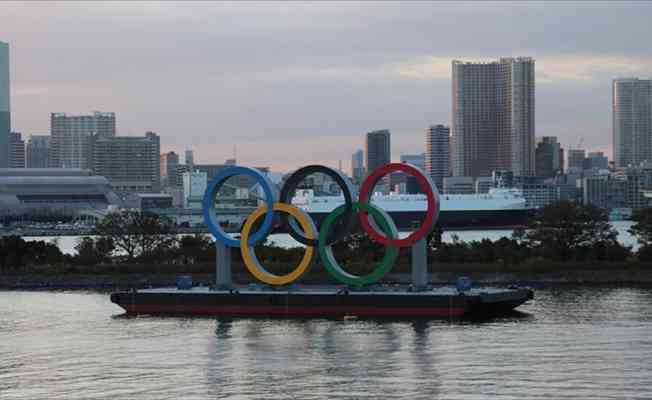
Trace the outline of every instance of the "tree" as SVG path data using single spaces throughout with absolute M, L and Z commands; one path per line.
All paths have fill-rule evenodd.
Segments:
M 24 260 L 27 254 L 27 242 L 19 236 L 12 235 L 6 237 L 0 238 L 0 270 L 4 270 L 8 267 L 18 268 L 24 266 Z
M 633 214 L 632 219 L 635 223 L 629 230 L 630 233 L 636 237 L 639 243 L 643 246 L 648 246 L 652 245 L 652 208 L 647 208 L 638 210 Z
M 197 234 L 199 235 L 185 235 L 179 239 L 178 244 L 177 252 L 183 264 L 193 264 L 200 261 L 203 261 L 211 258 L 208 254 L 213 246 L 213 242 L 205 235 Z
M 125 252 L 130 262 L 141 256 L 150 259 L 162 248 L 171 246 L 175 242 L 174 229 L 174 223 L 169 219 L 150 212 L 128 211 L 109 213 L 103 220 L 96 225 L 95 234 L 110 239 L 115 248 Z
M 77 254 L 74 261 L 82 265 L 95 265 L 101 263 L 110 262 L 111 259 L 111 255 L 115 249 L 112 238 L 108 237 L 100 237 L 95 239 L 91 237 L 82 237 L 75 247 Z
M 629 230 L 632 235 L 636 236 L 638 242 L 641 246 L 638 251 L 637 255 L 640 260 L 647 261 L 652 260 L 652 208 L 639 209 L 633 214 L 632 219 L 635 223 Z
M 22 238 L 18 236 L 8 236 L 4 237 L 0 237 L 0 272 L 9 267 L 16 269 L 28 265 L 37 265 L 62 262 L 63 255 L 57 245 L 43 241 L 26 241 Z
M 610 247 L 623 247 L 616 241 L 617 231 L 608 223 L 608 215 L 606 211 L 592 205 L 583 205 L 568 201 L 561 201 L 542 208 L 532 220 L 528 226 L 524 240 L 525 244 L 540 251 L 543 256 L 559 260 L 567 260 L 576 257 L 582 249 L 589 249 L 590 254 L 598 245 Z

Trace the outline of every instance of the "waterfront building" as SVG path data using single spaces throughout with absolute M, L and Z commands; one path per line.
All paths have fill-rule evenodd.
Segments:
M 64 113 L 52 113 L 50 125 L 51 132 L 49 161 L 51 167 L 60 168 L 79 168 L 88 169 L 93 168 L 91 160 L 93 156 L 92 141 L 92 135 L 101 138 L 110 138 L 116 135 L 116 125 L 115 114 L 111 112 L 95 112 L 91 115 L 68 115 Z
M 434 182 L 438 189 L 443 190 L 443 178 L 450 176 L 450 127 L 440 124 L 439 125 L 431 126 L 426 130 L 426 136 L 425 171 Z
M 116 192 L 121 193 L 139 193 L 158 192 L 160 188 L 160 137 L 152 132 L 147 132 L 145 136 L 139 137 L 116 136 L 108 137 L 93 135 L 93 150 L 92 163 L 94 173 L 106 177 Z
M 183 208 L 193 208 L 198 209 L 202 208 L 203 197 L 207 187 L 207 173 L 203 171 L 195 171 L 183 172 Z
M 491 176 L 492 171 L 497 169 L 508 170 L 519 176 L 529 176 L 535 173 L 534 141 L 535 123 L 535 61 L 529 57 L 503 58 L 497 61 L 483 63 L 465 62 L 456 60 L 452 61 L 452 109 L 453 175 L 458 176 Z
M 627 188 L 627 183 L 626 179 L 618 178 L 608 172 L 584 177 L 581 184 L 582 190 L 582 200 L 584 204 L 591 204 L 604 209 L 627 208 L 626 192 Z
M 178 154 L 173 151 L 161 154 L 160 157 L 160 167 L 161 179 L 162 187 L 173 186 L 180 186 L 180 180 L 178 176 L 179 157 Z
M 537 140 L 537 145 L 535 150 L 536 168 L 536 176 L 547 178 L 553 177 L 563 172 L 563 151 L 560 144 L 555 136 L 543 136 Z
M 568 169 L 574 169 L 580 171 L 584 170 L 585 151 L 586 150 L 580 149 L 568 149 Z
M 645 197 L 644 192 L 647 189 L 652 188 L 652 166 L 648 163 L 641 163 L 639 166 L 631 167 L 617 171 L 616 176 L 626 180 L 625 195 L 626 207 L 634 210 L 649 207 L 649 199 Z
M 130 193 L 132 194 L 127 194 L 124 203 L 125 208 L 141 210 L 142 211 L 150 211 L 157 212 L 161 210 L 169 209 L 173 207 L 173 196 L 167 193 Z
M 443 190 L 445 194 L 471 194 L 475 193 L 475 182 L 474 177 L 468 176 L 454 176 L 450 177 L 444 177 L 443 182 Z
M 113 191 L 107 179 L 101 176 L 92 175 L 91 171 L 78 169 L 24 168 L 22 169 L 0 169 L 0 215 L 28 215 L 61 215 L 74 216 L 83 214 L 97 218 L 101 218 L 104 212 L 110 207 L 118 207 L 121 203 L 119 198 Z
M 49 168 L 49 163 L 50 141 L 50 136 L 46 135 L 31 135 L 26 146 L 26 168 Z
M 612 88 L 613 155 L 615 167 L 620 168 L 637 165 L 645 161 L 652 161 L 652 80 L 646 80 L 634 78 L 613 79 Z
M 20 132 L 10 132 L 9 149 L 9 168 L 25 168 L 25 143 Z
M 351 166 L 351 177 L 355 183 L 360 183 L 364 177 L 365 173 L 364 168 L 364 153 L 362 149 L 358 149 L 357 151 L 353 153 L 352 157 Z
M 513 181 L 513 187 L 521 190 L 526 201 L 526 206 L 529 208 L 539 208 L 553 203 L 559 200 L 559 191 L 557 186 L 552 182 L 546 181 L 543 177 L 529 176 L 514 176 Z
M 0 168 L 5 168 L 9 167 L 10 141 L 11 124 L 10 111 L 10 72 L 9 49 L 8 43 L 0 41 Z

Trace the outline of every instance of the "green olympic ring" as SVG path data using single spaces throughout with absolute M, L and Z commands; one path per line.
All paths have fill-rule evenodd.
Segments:
M 347 209 L 347 205 L 345 204 L 334 209 L 325 219 L 319 232 L 318 247 L 320 258 L 324 266 L 331 276 L 340 282 L 352 286 L 364 286 L 374 283 L 379 280 L 391 269 L 399 254 L 398 248 L 393 246 L 386 246 L 385 255 L 376 268 L 369 274 L 360 276 L 351 274 L 347 272 L 338 264 L 333 253 L 331 245 L 326 245 L 331 229 L 338 217 L 344 213 Z M 389 239 L 393 240 L 398 238 L 398 234 L 397 229 L 391 217 L 383 210 L 368 203 L 361 203 L 357 202 L 353 204 L 353 212 L 364 212 L 371 215 L 372 218 Z

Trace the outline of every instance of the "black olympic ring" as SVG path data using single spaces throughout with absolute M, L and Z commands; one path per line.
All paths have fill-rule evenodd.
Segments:
M 339 220 L 344 222 L 337 223 L 326 241 L 326 245 L 330 245 L 347 236 L 355 221 L 353 217 L 353 207 L 355 191 L 348 177 L 341 172 L 321 165 L 310 165 L 301 168 L 292 173 L 283 186 L 280 193 L 279 200 L 282 203 L 290 203 L 298 184 L 306 177 L 315 173 L 322 173 L 332 178 L 341 189 L 344 197 L 345 204 L 345 208 Z M 295 240 L 307 246 L 318 247 L 319 241 L 315 239 L 307 239 L 300 233 L 295 221 L 284 213 L 280 215 L 282 225 Z

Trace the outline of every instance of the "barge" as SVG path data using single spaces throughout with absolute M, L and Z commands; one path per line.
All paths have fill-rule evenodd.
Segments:
M 165 288 L 125 291 L 112 294 L 111 301 L 124 309 L 128 315 L 148 314 L 153 315 L 207 316 L 220 317 L 319 318 L 342 318 L 346 317 L 408 319 L 420 318 L 439 319 L 474 317 L 486 318 L 508 314 L 517 307 L 533 298 L 533 291 L 526 288 L 474 288 L 461 293 L 454 288 L 444 287 L 430 288 L 418 291 L 411 291 L 409 286 L 381 285 L 354 290 L 346 287 L 309 285 L 278 288 L 260 285 L 248 285 L 226 290 L 214 290 L 208 287 L 196 287 L 188 289 Z

